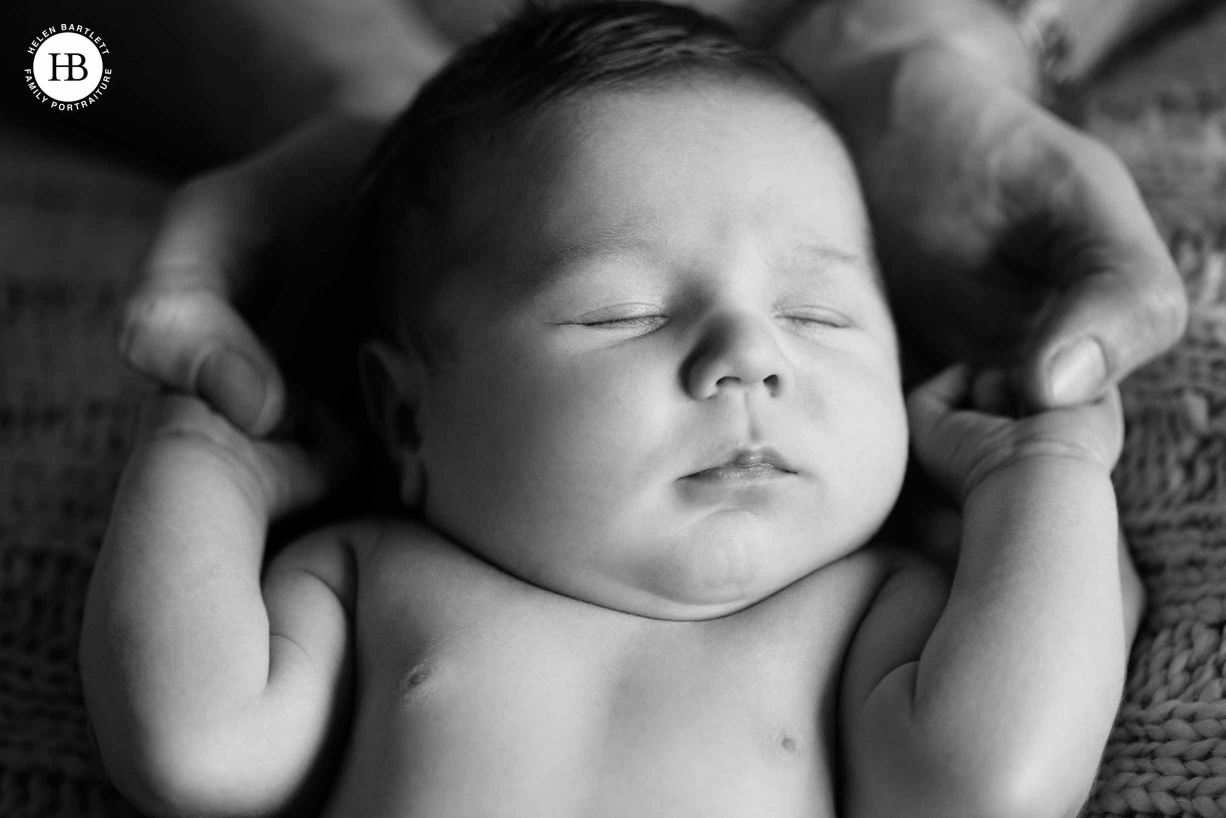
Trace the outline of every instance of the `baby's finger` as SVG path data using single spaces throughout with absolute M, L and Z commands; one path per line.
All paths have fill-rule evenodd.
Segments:
M 949 497 L 958 502 L 964 497 L 967 475 L 971 473 L 978 458 L 982 443 L 1000 423 L 1009 423 L 972 410 L 968 405 L 972 385 L 970 365 L 958 364 L 945 370 L 912 391 L 907 400 L 908 417 L 912 444 L 917 461 Z
M 164 432 L 199 426 L 206 421 L 210 412 L 208 408 L 202 401 L 188 394 L 168 391 L 157 391 L 142 400 L 137 414 L 137 429 L 143 438 L 159 432 Z
M 947 414 L 965 405 L 970 389 L 970 366 L 964 363 L 959 363 L 948 367 L 914 388 L 907 397 L 907 405 L 909 413 L 923 416 Z
M 1113 467 L 1120 455 L 1123 446 L 1125 430 L 1121 397 L 1117 386 L 1111 384 L 1098 399 L 1080 409 L 1092 415 L 1093 421 L 1099 432 L 1103 453 L 1104 463 L 1109 467 Z
M 971 404 L 978 411 L 1004 416 L 1014 416 L 1016 412 L 1016 404 L 1009 380 L 1008 372 L 998 368 L 989 368 L 978 373 L 971 388 Z
M 274 483 L 270 495 L 270 514 L 275 519 L 300 511 L 322 500 L 340 480 L 335 462 L 318 452 L 309 452 L 298 445 L 279 443 L 275 444 L 265 444 L 264 454 L 269 464 L 269 471 Z
M 931 454 L 945 447 L 940 441 L 947 429 L 950 417 L 966 400 L 970 386 L 970 370 L 967 364 L 958 364 L 947 368 L 918 386 L 907 396 L 906 405 L 912 442 L 922 462 L 926 462 Z

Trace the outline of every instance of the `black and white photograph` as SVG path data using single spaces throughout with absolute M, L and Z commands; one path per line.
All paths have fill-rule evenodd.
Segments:
M 1226 3 L 1196 0 L 16 0 L 0 16 L 0 818 L 1226 818 Z

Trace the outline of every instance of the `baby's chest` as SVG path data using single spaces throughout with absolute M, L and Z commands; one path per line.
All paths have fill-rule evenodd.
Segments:
M 481 815 L 481 798 L 499 801 L 498 815 L 514 815 L 508 804 L 521 803 L 525 814 L 651 814 L 647 804 L 692 804 L 695 814 L 823 814 L 829 808 L 838 679 L 846 644 L 854 627 L 847 605 L 816 604 L 813 594 L 799 593 L 712 622 L 664 622 L 627 616 L 532 589 L 467 583 L 449 590 L 446 571 L 422 591 L 368 610 L 358 623 L 359 691 L 355 748 L 367 773 L 379 765 L 400 793 L 390 801 L 432 804 L 425 814 L 450 815 L 462 790 L 478 800 L 465 806 Z
M 542 734 L 556 730 L 575 743 L 631 744 L 648 736 L 655 746 L 684 745 L 693 739 L 724 744 L 736 743 L 770 752 L 782 747 L 792 751 L 818 742 L 837 688 L 841 650 L 821 629 L 797 628 L 787 633 L 772 633 L 728 623 L 617 622 L 583 612 L 575 616 L 549 606 L 541 609 L 512 609 L 443 626 L 426 634 L 389 629 L 369 634 L 370 652 L 359 647 L 369 671 L 363 688 L 407 721 L 435 721 L 442 715 L 459 730 L 465 720 L 488 728 L 498 724 Z

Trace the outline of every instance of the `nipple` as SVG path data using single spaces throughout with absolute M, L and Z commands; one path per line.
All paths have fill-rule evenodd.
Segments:
M 409 698 L 415 697 L 424 693 L 422 689 L 431 676 L 431 669 L 429 665 L 423 662 L 411 667 L 401 675 L 398 687 L 399 693 L 402 697 Z

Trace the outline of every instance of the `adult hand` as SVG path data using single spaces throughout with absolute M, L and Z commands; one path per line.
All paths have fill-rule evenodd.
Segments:
M 910 391 L 907 402 L 912 442 L 918 460 L 947 495 L 963 506 L 970 495 L 997 474 L 1030 460 L 1057 459 L 1083 461 L 1109 475 L 1118 460 L 1123 440 L 1123 421 L 1118 391 L 1111 387 L 1099 400 L 1020 416 L 1012 411 L 1009 389 L 1000 370 L 973 371 L 965 364 L 955 364 Z
M 313 121 L 251 157 L 188 181 L 172 198 L 118 324 L 117 341 L 121 355 L 132 367 L 162 384 L 203 398 L 237 427 L 252 435 L 263 436 L 286 419 L 288 389 L 275 354 L 298 344 L 308 328 L 299 323 L 310 299 L 329 278 L 339 275 L 356 189 L 356 175 L 379 128 L 372 123 L 340 118 Z M 271 350 L 239 310 L 244 308 L 262 321 Z
M 897 317 L 905 333 L 939 359 L 1009 367 L 1018 392 L 1035 409 L 1071 405 L 1099 396 L 1134 369 L 1170 347 L 1184 331 L 1187 307 L 1181 280 L 1126 168 L 1108 148 L 1053 116 L 984 61 L 937 39 L 929 39 L 860 64 L 831 101 L 860 171 Z M 798 41 L 784 48 L 805 49 Z

